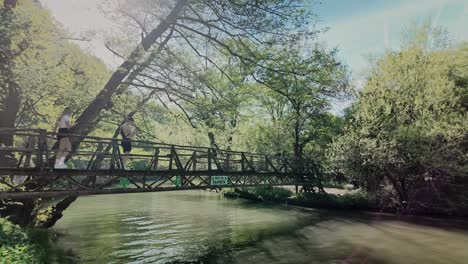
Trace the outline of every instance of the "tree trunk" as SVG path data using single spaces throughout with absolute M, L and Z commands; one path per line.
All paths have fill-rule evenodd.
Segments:
M 58 203 L 52 207 L 52 209 L 49 216 L 45 221 L 36 223 L 35 225 L 36 227 L 47 228 L 52 227 L 63 215 L 63 211 L 69 207 L 77 198 L 77 196 L 68 196 Z
M 0 111 L 0 129 L 10 129 L 15 128 L 15 121 L 19 110 L 20 102 L 20 97 L 19 90 L 16 83 L 11 81 L 8 88 L 8 92 L 6 96 L 1 104 L 2 108 Z M 10 167 L 16 165 L 17 161 L 13 154 L 9 151 L 0 151 L 0 166 Z M 0 133 L 0 145 L 13 146 L 13 134 L 4 133 Z
M 219 147 L 216 142 L 214 133 L 210 131 L 209 133 L 208 131 L 208 136 L 210 143 L 210 148 L 217 149 L 219 149 Z
M 300 142 L 299 133 L 299 128 L 296 121 L 296 123 L 294 129 L 294 157 L 296 158 L 300 158 L 301 156 L 300 149 L 300 145 L 299 140 Z
M 21 99 L 18 84 L 13 80 L 9 80 L 6 86 L 6 89 L 1 89 L 7 91 L 7 94 L 2 101 L 1 106 L 2 104 L 2 108 L 0 111 L 0 128 L 15 128 L 15 123 L 18 112 L 20 107 L 20 103 Z M 13 136 L 6 134 L 0 134 L 0 144 L 3 144 L 7 146 L 13 146 Z
M 99 114 L 103 110 L 111 107 L 111 99 L 121 83 L 127 76 L 133 67 L 135 67 L 142 58 L 145 52 L 149 50 L 169 27 L 175 22 L 180 12 L 186 4 L 186 0 L 178 0 L 175 6 L 168 16 L 154 29 L 144 38 L 138 47 L 136 47 L 127 60 L 116 70 L 102 90 L 77 119 L 78 124 L 71 131 L 72 133 L 86 135 L 90 133 L 94 128 L 97 122 Z M 2 215 L 7 215 L 11 217 L 14 222 L 23 226 L 31 226 L 35 219 L 35 199 L 30 199 L 26 200 L 21 200 L 19 204 L 2 207 Z M 50 227 L 62 217 L 62 213 L 76 198 L 75 196 L 65 197 L 65 199 L 54 206 L 51 217 L 47 221 L 38 224 L 45 227 Z M 12 8 L 16 6 L 16 0 L 4 0 L 5 7 Z M 76 140 L 73 143 L 74 150 L 80 144 L 81 140 Z M 14 102 L 20 102 L 17 100 L 13 100 L 8 102 L 11 107 L 15 106 Z M 161 49 L 169 39 L 166 39 L 161 45 Z M 8 112 L 14 114 L 14 107 Z M 19 95 L 19 93 L 10 93 L 12 96 Z M 3 66 L 5 61 L 1 57 Z M 11 69 L 11 67 L 3 67 L 7 69 Z M 38 184 L 48 180 L 45 179 Z M 6 205 L 3 201 L 1 205 Z M 16 119 L 16 115 L 14 115 L 14 120 Z M 1 120 L 7 120 L 2 117 Z M 8 117 L 12 117 L 9 113 Z
M 144 52 L 148 51 L 152 45 L 156 43 L 157 39 L 161 37 L 164 32 L 169 29 L 172 24 L 177 20 L 179 14 L 182 10 L 186 3 L 186 0 L 178 0 L 174 8 L 166 18 L 162 20 L 160 24 L 147 35 L 138 46 L 134 49 L 130 55 L 112 75 L 102 90 L 77 119 L 77 124 L 71 131 L 71 133 L 83 135 L 87 135 L 94 129 L 98 119 L 98 117 L 102 110 L 112 107 L 112 97 L 122 82 L 130 72 L 133 67 L 135 67 L 144 55 Z M 73 149 L 77 148 L 81 142 L 81 139 L 73 139 Z M 160 49 L 169 40 L 167 39 L 162 43 Z
M 300 106 L 297 106 L 295 110 L 296 112 L 296 119 L 294 125 L 294 156 L 297 160 L 298 159 L 302 158 L 302 153 L 300 143 L 300 121 L 301 123 L 300 116 Z
M 386 177 L 390 182 L 392 184 L 393 188 L 397 194 L 398 199 L 400 204 L 400 208 L 399 209 L 401 213 L 405 213 L 407 208 L 408 200 L 408 195 L 405 189 L 404 184 L 404 180 L 399 177 L 401 176 L 397 175 L 391 175 L 391 171 L 386 174 Z

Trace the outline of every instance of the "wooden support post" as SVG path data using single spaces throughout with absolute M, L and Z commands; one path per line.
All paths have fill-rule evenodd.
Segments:
M 102 152 L 101 154 L 97 153 L 103 150 L 102 142 L 99 142 L 98 146 L 97 146 L 96 150 L 91 157 L 87 165 L 87 170 L 89 170 L 92 168 L 94 169 L 96 166 L 94 161 L 96 160 L 94 159 L 99 159 L 99 155 L 102 155 Z
M 37 140 L 35 136 L 29 138 L 27 147 L 28 151 L 25 155 L 25 160 L 24 165 L 23 167 L 27 168 L 31 167 L 31 160 L 32 154 L 35 148 L 36 142 Z M 29 151 L 30 150 L 32 151 Z
M 47 144 L 47 138 L 46 131 L 42 129 L 39 133 L 37 145 L 38 147 L 36 159 L 36 168 L 43 169 L 45 168 L 49 161 L 49 156 Z M 44 153 L 45 155 L 45 161 L 44 158 Z
M 174 146 L 173 148 L 174 160 L 178 171 L 182 171 L 184 170 L 184 166 L 183 166 L 181 161 L 179 157 L 175 148 Z
M 125 166 L 123 161 L 121 152 L 120 151 L 119 145 L 118 145 L 116 141 L 115 143 L 117 156 L 118 168 L 123 169 L 125 169 Z M 128 162 L 128 157 L 127 160 Z
M 225 164 L 226 171 L 230 171 L 230 159 L 231 155 L 232 154 L 228 153 L 226 155 L 226 166 Z
M 242 151 L 241 156 L 241 171 L 244 172 L 245 170 L 245 155 Z
M 193 171 L 196 171 L 197 159 L 197 151 L 194 151 L 193 155 L 192 166 Z
M 153 170 L 156 171 L 158 166 L 159 158 L 160 151 L 159 147 L 156 147 L 155 153 L 154 155 L 154 159 Z
M 115 169 L 116 162 L 117 156 L 117 150 L 118 146 L 116 145 L 115 141 L 113 141 L 109 144 L 112 144 L 112 152 L 110 164 L 110 169 L 113 170 Z
M 211 172 L 212 170 L 212 153 L 211 149 L 208 149 L 208 171 Z
M 92 189 L 96 189 L 96 182 L 97 176 L 95 175 L 93 176 L 91 176 L 92 188 Z
M 169 170 L 173 170 L 173 166 L 174 154 L 174 146 L 172 146 L 171 149 L 169 164 Z
M 178 176 L 180 177 L 180 181 L 181 185 L 179 186 L 184 187 L 185 187 L 187 183 L 186 178 L 185 176 Z
M 26 151 L 22 151 L 19 160 L 18 158 L 17 166 L 15 167 L 19 168 L 21 165 L 25 156 L 27 153 L 27 151 L 30 146 L 31 138 L 31 134 L 30 136 L 29 134 L 28 139 L 25 145 L 24 146 L 24 147 Z

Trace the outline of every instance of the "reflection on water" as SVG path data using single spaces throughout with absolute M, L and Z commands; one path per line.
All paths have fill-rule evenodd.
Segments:
M 459 230 L 450 230 L 424 225 L 409 224 L 379 216 L 371 216 L 363 214 L 330 213 L 312 210 L 304 211 L 277 206 L 267 206 L 239 200 L 225 199 L 216 194 L 199 191 L 165 193 L 110 195 L 82 197 L 67 210 L 64 217 L 57 224 L 54 229 L 64 234 L 58 242 L 63 248 L 72 248 L 77 251 L 83 263 L 467 263 L 468 255 L 468 232 Z

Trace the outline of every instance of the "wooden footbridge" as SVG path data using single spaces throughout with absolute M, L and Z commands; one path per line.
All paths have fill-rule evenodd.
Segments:
M 120 145 L 121 139 L 74 135 L 70 135 L 72 142 L 80 142 L 79 147 L 71 152 L 65 169 L 54 169 L 54 159 L 57 134 L 35 129 L 2 129 L 0 135 L 12 138 L 13 142 L 12 146 L 0 145 L 0 199 L 14 199 L 71 195 L 79 195 L 148 192 L 232 187 L 296 185 L 311 188 L 319 185 L 320 181 L 317 167 L 314 163 L 287 157 L 258 154 L 202 147 L 182 146 L 143 141 L 132 141 L 133 147 L 132 153 L 128 157 L 127 167 L 124 166 Z

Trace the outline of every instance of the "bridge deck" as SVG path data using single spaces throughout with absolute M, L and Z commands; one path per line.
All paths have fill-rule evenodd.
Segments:
M 127 166 L 124 165 L 120 149 L 121 139 L 74 135 L 69 135 L 73 143 L 79 146 L 69 154 L 68 169 L 53 169 L 57 134 L 49 133 L 43 130 L 24 129 L 7 130 L 3 129 L 0 133 L 7 134 L 13 137 L 13 146 L 0 146 L 0 199 L 12 198 L 43 197 L 62 195 L 77 195 L 163 191 L 229 187 L 295 185 L 314 185 L 318 180 L 317 169 L 314 163 L 287 157 L 267 155 L 201 147 L 183 146 L 144 141 L 132 141 L 133 147 Z

